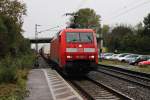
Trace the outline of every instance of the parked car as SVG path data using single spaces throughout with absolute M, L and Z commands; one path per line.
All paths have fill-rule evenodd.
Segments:
M 116 60 L 116 58 L 118 55 L 119 54 L 114 54 L 108 58 L 111 60 Z
M 113 54 L 108 54 L 110 55 L 107 55 L 106 54 L 105 59 L 110 60 Z
M 140 56 L 135 59 L 134 59 L 130 61 L 129 62 L 130 65 L 137 65 L 139 62 L 148 60 L 149 58 L 150 60 L 150 56 L 144 55 L 140 55 Z
M 115 58 L 117 60 L 121 61 L 122 58 L 130 54 L 131 53 L 120 53 L 122 54 L 118 54 Z
M 140 55 L 136 54 L 133 54 L 129 55 L 127 58 L 126 56 L 125 62 L 129 63 L 130 62 L 133 60 L 137 59 Z
M 113 55 L 113 53 L 102 53 L 101 55 L 103 59 L 109 59 L 109 57 Z
M 150 59 L 146 60 L 148 61 L 143 61 L 138 63 L 138 65 L 150 65 Z
M 122 55 L 119 57 L 117 59 L 122 62 L 125 62 L 125 59 L 132 54 L 128 53 L 124 53 L 126 54 Z

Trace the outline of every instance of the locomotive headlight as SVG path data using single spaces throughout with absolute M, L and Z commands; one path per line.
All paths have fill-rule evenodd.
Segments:
M 67 56 L 68 59 L 72 58 L 72 56 Z
M 88 57 L 94 59 L 96 57 L 93 55 Z

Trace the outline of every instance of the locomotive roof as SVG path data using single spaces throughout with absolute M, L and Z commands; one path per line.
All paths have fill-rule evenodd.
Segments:
M 96 32 L 92 29 L 78 29 L 66 28 L 68 29 L 63 29 L 58 32 L 57 35 L 57 36 L 63 33 L 64 32 L 90 32 L 94 33 Z
M 77 29 L 67 28 L 69 29 L 64 29 L 61 31 L 70 32 L 80 32 L 78 31 L 83 32 L 94 32 L 94 30 L 92 29 Z

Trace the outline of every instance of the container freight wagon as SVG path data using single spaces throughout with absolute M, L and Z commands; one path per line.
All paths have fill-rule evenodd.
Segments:
M 78 72 L 84 73 L 88 73 L 93 66 L 94 68 L 97 63 L 98 65 L 98 50 L 97 45 L 96 36 L 95 32 L 91 29 L 64 29 L 57 33 L 57 35 L 52 39 L 51 43 L 50 56 L 50 60 L 56 63 L 61 70 L 69 74 L 76 73 L 80 73 Z
M 40 49 L 40 53 L 43 58 L 48 59 L 50 55 L 50 46 L 49 45 L 45 45 Z

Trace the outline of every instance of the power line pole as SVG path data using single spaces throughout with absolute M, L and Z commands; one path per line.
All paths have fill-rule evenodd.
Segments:
M 35 24 L 35 36 L 36 44 L 35 45 L 36 51 L 38 54 L 38 36 L 37 27 L 42 25 Z
M 42 26 L 41 25 L 35 24 L 35 38 L 36 42 L 35 47 L 37 56 L 35 62 L 34 67 L 39 67 L 38 56 L 38 31 L 37 30 L 38 26 Z
M 37 24 L 35 24 L 35 38 L 36 42 L 35 46 L 36 52 L 38 52 L 37 49 L 38 49 L 37 38 Z

